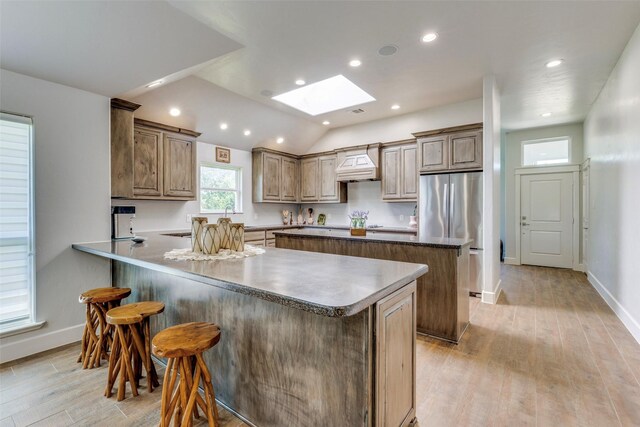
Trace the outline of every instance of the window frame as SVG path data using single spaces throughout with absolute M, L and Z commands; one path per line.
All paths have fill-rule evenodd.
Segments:
M 555 166 L 568 165 L 572 164 L 572 138 L 569 136 L 560 136 L 556 137 L 544 138 L 539 139 L 525 140 L 521 141 L 520 152 L 520 167 L 542 167 Z M 558 141 L 564 141 L 566 140 L 568 144 L 568 159 L 566 163 L 558 163 L 542 165 L 524 165 L 524 149 L 526 145 L 533 145 L 543 143 Z
M 28 191 L 28 212 L 27 219 L 28 223 L 27 252 L 27 259 L 28 264 L 27 268 L 28 280 L 27 287 L 29 295 L 29 315 L 0 322 L 0 337 L 5 337 L 40 328 L 44 325 L 44 321 L 40 322 L 36 322 L 36 255 L 35 251 L 36 245 L 36 234 L 35 213 L 36 209 L 35 188 L 35 121 L 33 116 L 2 110 L 0 110 L 0 120 L 5 116 L 13 116 L 14 122 L 29 124 L 28 169 L 29 180 Z
M 198 175 L 198 196 L 199 210 L 201 214 L 220 214 L 224 213 L 224 210 L 207 210 L 202 207 L 202 190 L 219 191 L 232 191 L 237 194 L 236 199 L 235 214 L 241 214 L 243 210 L 242 189 L 243 184 L 242 180 L 243 176 L 242 171 L 243 171 L 242 167 L 211 162 L 203 161 L 199 162 Z M 231 170 L 236 173 L 236 188 L 232 190 L 225 188 L 218 188 L 202 187 L 202 169 L 203 167 L 220 169 Z

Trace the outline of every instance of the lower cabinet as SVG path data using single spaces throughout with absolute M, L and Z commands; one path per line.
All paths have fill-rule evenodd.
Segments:
M 376 426 L 409 426 L 415 418 L 416 408 L 416 295 L 416 283 L 415 281 L 376 303 L 376 404 Z

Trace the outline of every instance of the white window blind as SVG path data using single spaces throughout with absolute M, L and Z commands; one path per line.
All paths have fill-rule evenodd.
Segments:
M 33 206 L 32 124 L 31 118 L 0 112 L 0 331 L 18 322 L 31 321 L 33 313 Z

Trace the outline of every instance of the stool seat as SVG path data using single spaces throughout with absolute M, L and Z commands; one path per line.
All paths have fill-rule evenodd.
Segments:
M 220 328 L 215 324 L 204 322 L 191 322 L 170 327 L 158 333 L 152 340 L 152 352 L 158 356 L 170 358 L 185 357 L 196 355 L 201 353 L 217 344 L 220 339 Z
M 162 313 L 165 307 L 164 303 L 157 301 L 144 301 L 142 302 L 132 303 L 115 308 L 107 312 L 107 322 L 114 325 L 118 324 L 123 325 L 138 323 L 144 319 L 152 315 Z
M 131 294 L 131 288 L 106 287 L 104 288 L 97 288 L 89 290 L 80 294 L 79 299 L 79 303 L 105 303 L 109 302 L 123 299 Z

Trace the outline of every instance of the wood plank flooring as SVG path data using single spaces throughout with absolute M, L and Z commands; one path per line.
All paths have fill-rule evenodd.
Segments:
M 581 274 L 567 270 L 533 267 L 502 266 L 503 293 L 497 305 L 481 304 L 477 298 L 471 298 L 471 325 L 458 346 L 423 337 L 418 338 L 417 416 L 421 426 L 617 426 L 640 425 L 640 346 Z M 0 368 L 0 426 L 121 426 L 140 426 L 157 425 L 159 418 L 161 389 L 149 393 L 142 386 L 138 398 L 131 398 L 130 391 L 122 403 L 102 396 L 107 367 L 84 371 L 75 361 L 79 350 L 79 343 L 29 358 Z M 246 425 L 219 406 L 222 427 L 234 427 Z M 159 375 L 165 368 L 158 366 Z
M 581 273 L 560 269 L 520 266 L 502 266 L 503 292 L 497 305 L 480 304 L 477 299 L 472 299 L 471 325 L 458 346 L 427 338 L 418 338 L 417 416 L 421 426 L 640 426 L 640 346 Z

